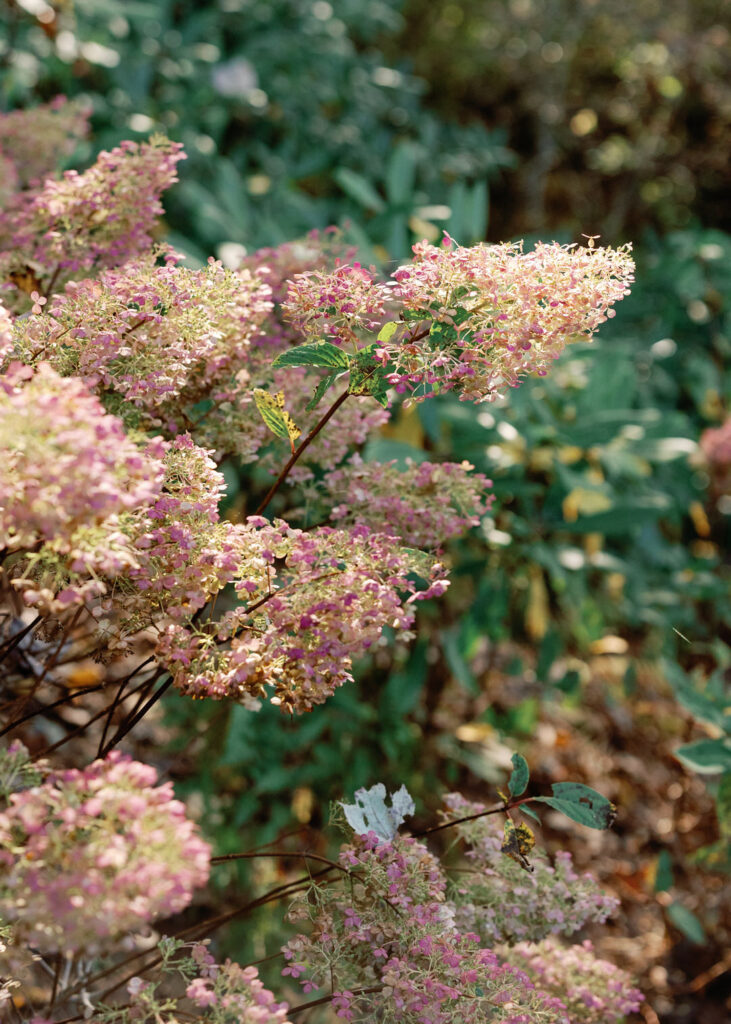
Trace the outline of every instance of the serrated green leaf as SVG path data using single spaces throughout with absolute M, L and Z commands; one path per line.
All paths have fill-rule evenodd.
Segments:
M 327 391 L 337 379 L 338 374 L 330 374 L 320 380 L 316 388 L 312 398 L 306 405 L 306 411 L 312 411 L 319 403 Z
M 285 366 L 321 366 L 346 370 L 349 365 L 349 359 L 346 353 L 336 346 L 326 341 L 319 341 L 312 343 L 304 344 L 290 349 L 278 355 L 273 362 L 273 368 L 279 368 Z
M 350 358 L 350 371 L 349 394 L 356 395 L 369 395 L 375 397 L 382 404 L 386 404 L 389 385 L 385 378 L 386 372 L 383 366 L 373 358 L 376 345 L 372 344 L 361 350 Z
M 511 796 L 519 796 L 526 791 L 530 776 L 530 772 L 528 764 L 524 757 L 518 753 L 514 753 L 511 759 L 514 769 L 510 777 L 508 784 L 508 788 Z
M 581 783 L 568 782 L 566 783 L 554 783 L 552 787 L 553 795 L 549 797 L 536 797 L 535 801 L 545 803 L 564 814 L 571 819 L 585 826 L 597 829 L 606 829 L 610 827 L 616 815 L 616 808 L 608 799 L 591 788 Z

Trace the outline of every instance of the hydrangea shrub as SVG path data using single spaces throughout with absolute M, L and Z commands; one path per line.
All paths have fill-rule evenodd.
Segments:
M 414 636 L 418 601 L 442 596 L 449 584 L 449 542 L 480 522 L 492 503 L 491 483 L 468 463 L 365 462 L 360 448 L 400 402 L 421 402 L 452 390 L 465 402 L 491 401 L 533 374 L 545 374 L 567 343 L 590 337 L 628 290 L 634 269 L 628 247 L 487 245 L 417 244 L 412 260 L 387 277 L 361 265 L 333 232 L 250 254 L 236 270 L 214 262 L 193 270 L 161 240 L 162 194 L 175 180 L 181 147 L 163 138 L 119 145 L 82 171 L 60 169 L 86 130 L 87 112 L 59 100 L 35 111 L 0 114 L 0 374 L 0 537 L 2 614 L 0 640 L 7 733 L 33 719 L 27 703 L 61 682 L 58 667 L 101 665 L 94 690 L 111 699 L 78 732 L 98 722 L 98 756 L 85 766 L 55 767 L 13 745 L 0 760 L 0 911 L 4 919 L 0 997 L 24 1020 L 92 1019 L 100 1024 L 130 1024 L 134 1021 L 282 1024 L 305 1007 L 278 1002 L 251 964 L 217 963 L 205 943 L 172 938 L 165 921 L 187 908 L 216 860 L 157 771 L 114 749 L 171 686 L 179 699 L 230 700 L 254 707 L 267 700 L 291 714 L 305 713 L 354 679 L 356 660 L 393 638 L 405 644 Z M 457 883 L 421 838 L 398 833 L 394 818 L 385 836 L 357 829 L 316 885 L 306 876 L 288 916 L 302 928 L 284 949 L 284 980 L 346 1020 L 436 1024 L 481 1019 L 509 1024 L 598 1019 L 578 1016 L 574 982 L 551 965 L 552 946 L 535 955 L 515 943 L 571 934 L 587 921 L 602 921 L 614 904 L 564 858 L 530 855 L 533 834 L 511 814 L 528 801 L 549 803 L 582 824 L 607 828 L 614 813 L 608 801 L 579 784 L 556 783 L 553 797 L 522 797 L 529 776 L 520 765 L 503 803 L 492 810 L 451 797 L 449 827 L 472 847 Z M 580 947 L 597 1009 L 618 1020 L 634 1003 L 627 983 Z M 264 493 L 244 496 L 236 515 L 223 515 L 224 465 L 256 464 Z M 495 812 L 507 816 L 502 841 L 484 823 Z M 47 995 L 43 1017 L 20 992 Z

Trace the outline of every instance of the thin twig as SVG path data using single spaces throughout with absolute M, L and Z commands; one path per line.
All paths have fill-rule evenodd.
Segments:
M 100 757 L 105 757 L 134 727 L 161 698 L 172 684 L 173 680 L 171 675 L 158 689 L 153 695 L 130 720 L 122 725 L 115 735 L 106 745 L 100 753 Z
M 347 390 L 337 399 L 313 428 L 299 447 L 293 453 L 276 480 L 256 510 L 255 515 L 261 515 L 288 475 L 290 471 L 302 454 L 334 414 L 350 395 Z
M 0 737 L 4 736 L 25 722 L 37 716 L 45 713 L 64 704 L 69 703 L 78 697 L 90 693 L 96 692 L 105 688 L 107 684 L 107 682 L 83 689 L 76 690 L 68 694 L 56 701 L 39 708 L 22 716 L 0 730 Z

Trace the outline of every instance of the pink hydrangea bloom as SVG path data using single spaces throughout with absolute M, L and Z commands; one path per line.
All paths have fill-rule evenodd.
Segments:
M 177 266 L 177 255 L 168 253 L 164 266 L 157 265 L 153 254 L 126 262 L 123 268 L 104 271 L 98 278 L 72 282 L 52 302 L 46 315 L 33 316 L 17 327 L 16 352 L 26 363 L 35 363 L 38 352 L 62 374 L 78 376 L 101 394 L 106 394 L 130 424 L 174 433 L 186 430 L 191 422 L 185 412 L 206 398 L 220 403 L 229 389 L 233 401 L 241 389 L 236 376 L 244 372 L 243 384 L 247 384 L 251 340 L 271 308 L 267 286 L 247 271 L 232 273 L 213 261 L 199 271 Z
M 357 346 L 360 332 L 377 329 L 385 313 L 384 301 L 386 296 L 383 286 L 376 282 L 374 269 L 367 270 L 356 262 L 351 265 L 340 265 L 330 272 L 310 271 L 297 275 L 290 281 L 286 298 L 282 304 L 284 315 L 306 337 L 325 338 L 339 344 L 352 344 Z
M 137 929 L 158 916 L 178 912 L 190 903 L 194 889 L 208 881 L 210 850 L 185 815 L 185 807 L 175 799 L 170 782 L 158 787 L 156 770 L 113 751 L 105 760 L 97 760 L 84 770 L 68 769 L 51 774 L 41 785 L 11 795 L 7 809 L 0 813 L 0 911 L 13 926 L 16 936 L 44 951 L 83 951 L 85 956 L 128 931 Z
M 152 231 L 162 211 L 159 195 L 177 180 L 175 166 L 182 159 L 181 146 L 162 137 L 154 137 L 147 143 L 125 142 L 110 152 L 103 152 L 86 172 L 67 171 L 59 181 L 49 178 L 39 187 L 17 195 L 0 218 L 0 255 L 0 278 L 7 279 L 14 273 L 31 268 L 38 279 L 40 291 L 50 290 L 81 272 L 120 265 L 130 258 L 148 250 L 152 244 Z
M 439 863 L 420 842 L 400 836 L 387 843 L 371 832 L 341 849 L 340 862 L 348 873 L 339 885 L 300 898 L 290 907 L 290 920 L 310 923 L 310 933 L 298 935 L 283 948 L 287 965 L 282 973 L 298 980 L 305 990 L 329 986 L 334 973 L 338 983 L 334 1003 L 339 1018 L 361 1023 L 381 1019 L 409 1024 L 461 1024 L 486 1019 L 504 1024 L 557 1024 L 568 1020 L 561 1000 L 538 989 L 525 973 L 501 961 L 494 951 L 481 947 L 477 935 L 458 932 L 445 897 L 446 881 Z
M 551 938 L 537 944 L 522 943 L 502 951 L 509 962 L 526 973 L 539 988 L 560 998 L 566 1006 L 570 1024 L 621 1024 L 627 1015 L 638 1011 L 643 1001 L 643 994 L 634 987 L 628 974 L 613 964 L 597 957 L 590 941 L 567 947 Z
M 240 566 L 236 588 L 244 606 L 228 613 L 212 627 L 170 626 L 162 635 L 157 648 L 158 657 L 172 673 L 180 691 L 195 696 L 247 698 L 265 696 L 267 687 L 273 687 L 273 700 L 287 710 L 303 711 L 325 700 L 337 687 L 352 679 L 352 661 L 378 641 L 387 625 L 407 636 L 413 620 L 412 601 L 445 592 L 444 568 L 428 557 L 399 547 L 395 538 L 357 526 L 345 531 L 324 527 L 304 533 L 283 523 L 252 518 L 239 530 L 250 560 Z M 428 582 L 425 590 L 418 590 L 410 574 L 416 571 Z
M 526 374 L 544 374 L 568 342 L 589 338 L 600 324 L 614 314 L 613 305 L 627 294 L 635 268 L 627 247 L 615 250 L 541 244 L 525 253 L 521 243 L 459 247 L 447 237 L 440 248 L 424 242 L 414 246 L 414 261 L 394 272 L 391 293 L 409 324 L 382 343 L 378 356 L 390 369 L 388 378 L 398 391 L 417 401 L 438 390 L 458 390 L 461 400 L 486 401 L 519 382 Z
M 532 851 L 530 859 L 534 870 L 529 872 L 501 852 L 502 837 L 489 817 L 456 825 L 455 830 L 468 847 L 466 856 L 472 870 L 460 876 L 450 893 L 459 927 L 476 932 L 488 943 L 529 941 L 538 941 L 549 935 L 571 935 L 589 921 L 604 921 L 617 910 L 618 900 L 600 890 L 595 880 L 588 874 L 580 875 L 575 872 L 570 853 L 563 851 L 558 853 L 553 865 L 542 851 Z M 467 801 L 458 793 L 446 796 L 447 819 L 478 814 L 486 809 L 484 805 Z
M 0 382 L 0 440 L 5 454 L 0 472 L 0 544 L 11 549 L 32 548 L 48 540 L 62 545 L 79 527 L 97 525 L 123 511 L 148 505 L 160 494 L 163 470 L 158 460 L 163 447 L 154 445 L 145 452 L 126 436 L 119 420 L 105 412 L 98 399 L 76 378 L 62 378 L 45 363 L 36 369 L 15 363 Z
M 707 429 L 702 435 L 700 441 L 701 448 L 709 462 L 718 467 L 724 469 L 731 467 L 731 416 L 729 416 L 720 427 Z
M 386 532 L 398 537 L 407 545 L 436 551 L 448 540 L 479 524 L 481 516 L 487 512 L 493 499 L 485 493 L 491 482 L 483 474 L 473 474 L 474 467 L 467 463 L 408 463 L 406 469 L 399 469 L 395 461 L 389 463 L 365 462 L 356 454 L 349 462 L 326 475 L 323 480 L 322 487 L 328 504 L 334 503 L 330 516 L 341 524 L 362 523 L 372 530 Z
M 16 187 L 25 188 L 54 172 L 64 159 L 72 154 L 79 140 L 86 136 L 91 109 L 60 96 L 51 102 L 30 109 L 0 112 L 0 154 L 11 163 L 16 172 Z

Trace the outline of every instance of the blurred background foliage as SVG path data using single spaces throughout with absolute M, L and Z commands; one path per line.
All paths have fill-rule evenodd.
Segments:
M 427 822 L 445 785 L 484 799 L 486 787 L 503 784 L 511 750 L 522 749 L 539 781 L 579 778 L 607 793 L 622 808 L 616 829 L 599 847 L 547 817 L 544 843 L 566 845 L 623 898 L 623 925 L 599 947 L 637 972 L 662 1021 L 723 1020 L 721 952 L 729 948 L 731 909 L 723 892 L 731 824 L 731 747 L 728 691 L 731 633 L 727 566 L 730 501 L 698 445 L 703 430 L 725 420 L 731 398 L 731 254 L 728 143 L 731 114 L 730 0 L 64 0 L 2 0 L 0 102 L 6 110 L 66 93 L 91 103 L 93 134 L 81 162 L 122 139 L 161 130 L 183 143 L 189 156 L 167 204 L 169 239 L 195 262 L 213 253 L 232 266 L 248 251 L 339 222 L 367 258 L 381 265 L 404 258 L 412 241 L 448 230 L 462 243 L 543 237 L 566 242 L 598 234 L 605 245 L 634 240 L 638 267 L 636 288 L 593 343 L 567 351 L 548 378 L 527 382 L 506 401 L 475 408 L 446 397 L 394 415 L 392 423 L 366 446 L 366 458 L 467 459 L 493 479 L 497 503 L 479 529 L 449 550 L 455 580 L 446 600 L 423 610 L 416 647 L 381 651 L 361 667 L 360 681 L 302 719 L 169 698 L 163 720 L 141 726 L 141 749 L 166 765 L 222 853 L 326 823 L 328 802 L 378 780 L 411 788 Z M 231 514 L 254 508 L 263 481 L 255 475 L 231 480 Z M 274 916 L 230 937 L 260 957 L 270 950 Z M 268 866 L 220 874 L 222 899 L 233 884 L 259 887 L 281 870 Z

